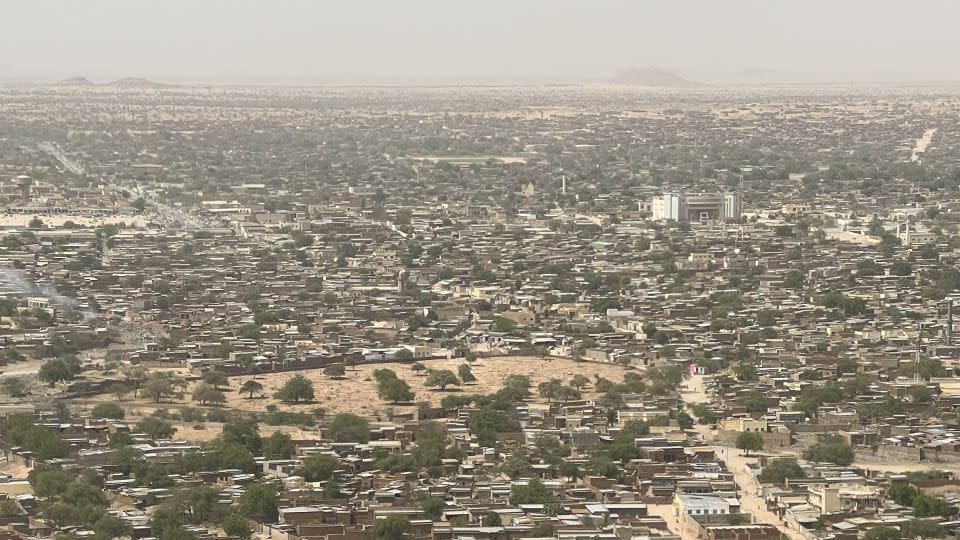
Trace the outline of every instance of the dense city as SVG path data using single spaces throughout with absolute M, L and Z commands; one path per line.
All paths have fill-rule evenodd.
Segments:
M 960 300 L 960 98 L 936 87 L 862 89 L 805 87 L 672 90 L 623 86 L 196 88 L 128 78 L 103 86 L 78 78 L 45 87 L 7 86 L 0 90 L 0 539 L 512 540 L 522 538 L 569 540 L 871 540 L 960 537 L 960 343 L 955 343 L 954 300 Z

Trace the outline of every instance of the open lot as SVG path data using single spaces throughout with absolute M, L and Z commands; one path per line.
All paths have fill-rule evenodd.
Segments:
M 552 378 L 559 378 L 566 384 L 574 375 L 581 374 L 593 381 L 595 374 L 614 381 L 622 380 L 624 369 L 614 364 L 578 363 L 566 358 L 550 358 L 543 360 L 537 357 L 522 356 L 480 359 L 472 365 L 472 372 L 478 381 L 443 391 L 425 386 L 426 374 L 416 374 L 411 368 L 412 363 L 383 363 L 363 365 L 347 371 L 346 378 L 332 379 L 323 375 L 322 369 L 256 375 L 256 380 L 264 385 L 264 397 L 249 398 L 237 391 L 250 376 L 231 377 L 229 387 L 224 389 L 228 400 L 222 408 L 241 411 L 260 412 L 273 403 L 281 410 L 311 412 L 321 407 L 329 414 L 349 412 L 373 419 L 386 419 L 390 411 L 403 412 L 413 409 L 416 402 L 427 401 L 436 406 L 445 396 L 456 393 L 473 394 L 490 394 L 501 388 L 503 379 L 510 375 L 524 375 L 530 377 L 534 394 L 531 403 L 547 403 L 536 394 L 536 385 Z M 392 369 L 401 378 L 407 381 L 415 395 L 414 402 L 394 404 L 381 400 L 377 395 L 377 386 L 371 375 L 375 369 Z M 289 378 L 300 373 L 313 381 L 316 395 L 315 401 L 310 403 L 290 404 L 281 403 L 271 396 Z M 158 409 L 176 410 L 185 406 L 194 407 L 198 404 L 190 400 L 188 390 L 183 399 L 165 400 L 158 404 L 143 396 L 125 399 L 122 404 L 132 417 L 149 414 Z M 207 423 L 203 429 L 195 429 L 193 423 L 181 424 L 176 438 L 200 441 L 212 438 L 220 432 L 219 424 Z M 448 369 L 455 372 L 465 361 L 461 358 L 445 360 L 431 360 L 422 362 L 430 369 Z M 115 401 L 115 396 L 101 395 L 82 401 L 88 404 L 105 401 Z M 590 385 L 582 390 L 585 398 L 597 397 L 594 389 Z M 264 433 L 271 433 L 275 428 L 262 426 Z M 282 428 L 285 432 L 297 428 Z

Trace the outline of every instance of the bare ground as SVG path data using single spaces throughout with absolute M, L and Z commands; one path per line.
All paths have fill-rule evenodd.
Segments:
M 536 385 L 551 378 L 559 378 L 566 384 L 576 374 L 584 375 L 592 381 L 596 374 L 616 382 L 621 381 L 626 370 L 617 365 L 584 362 L 579 364 L 569 359 L 557 358 L 541 359 L 537 357 L 502 357 L 480 359 L 471 366 L 477 381 L 458 387 L 448 387 L 445 391 L 425 387 L 426 374 L 417 375 L 411 368 L 412 363 L 385 363 L 364 365 L 348 370 L 345 379 L 332 379 L 323 375 L 322 369 L 256 375 L 256 380 L 264 386 L 263 397 L 249 398 L 237 391 L 251 376 L 230 377 L 229 386 L 223 389 L 228 399 L 223 408 L 243 411 L 262 412 L 272 403 L 283 411 L 311 412 L 321 407 L 328 415 L 349 412 L 373 419 L 385 419 L 391 410 L 398 413 L 412 410 L 417 402 L 425 401 L 437 406 L 445 396 L 453 394 L 490 394 L 501 388 L 503 379 L 509 375 L 525 375 L 531 378 L 534 395 L 532 404 L 547 403 L 536 395 Z M 401 378 L 407 381 L 415 395 L 413 402 L 396 404 L 385 402 L 377 397 L 377 386 L 371 375 L 374 369 L 391 369 Z M 313 380 L 316 398 L 313 403 L 283 404 L 271 396 L 283 385 L 286 380 L 298 374 Z M 142 397 L 125 399 L 121 404 L 127 409 L 128 419 L 134 419 L 161 409 L 175 411 L 184 406 L 198 406 L 195 402 L 189 401 L 189 390 L 184 399 L 155 403 Z M 195 423 L 179 423 L 176 438 L 197 441 L 209 440 L 220 433 L 220 424 L 207 422 L 202 429 L 195 429 Z M 445 360 L 431 360 L 423 362 L 428 369 L 448 369 L 456 373 L 458 367 L 466 362 L 461 358 Z M 113 395 L 100 395 L 84 400 L 85 404 L 117 400 Z M 277 429 L 291 431 L 297 428 L 261 426 L 265 435 Z M 595 398 L 596 394 L 591 385 L 583 389 L 584 398 Z M 309 437 L 311 433 L 297 432 L 299 436 Z

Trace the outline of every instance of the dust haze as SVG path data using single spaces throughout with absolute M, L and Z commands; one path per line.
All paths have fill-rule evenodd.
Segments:
M 144 77 L 177 84 L 347 85 L 352 84 L 586 84 L 616 82 L 619 73 L 635 68 L 661 70 L 700 84 L 898 82 L 910 83 L 959 81 L 960 73 L 954 53 L 960 46 L 960 36 L 952 28 L 960 13 L 957 3 L 942 1 L 926 2 L 922 10 L 894 1 L 801 2 L 725 1 L 634 2 L 605 0 L 594 2 L 551 1 L 421 2 L 264 2 L 204 1 L 127 2 L 123 1 L 59 2 L 45 0 L 6 2 L 4 8 L 5 29 L 0 38 L 0 82 L 34 84 L 81 76 L 100 83 L 126 77 Z

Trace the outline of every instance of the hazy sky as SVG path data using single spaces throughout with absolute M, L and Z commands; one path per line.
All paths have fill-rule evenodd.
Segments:
M 80 74 L 100 83 L 125 76 L 147 77 L 166 82 L 336 84 L 601 82 L 628 67 L 657 67 L 705 81 L 733 80 L 748 70 L 752 77 L 847 81 L 853 80 L 960 81 L 960 33 L 955 28 L 960 18 L 960 1 L 940 0 L 921 2 L 877 0 L 623 0 L 456 0 L 434 1 L 398 0 L 371 1 L 241 0 L 4 0 L 0 9 L 4 22 L 0 37 L 0 82 L 49 82 Z

